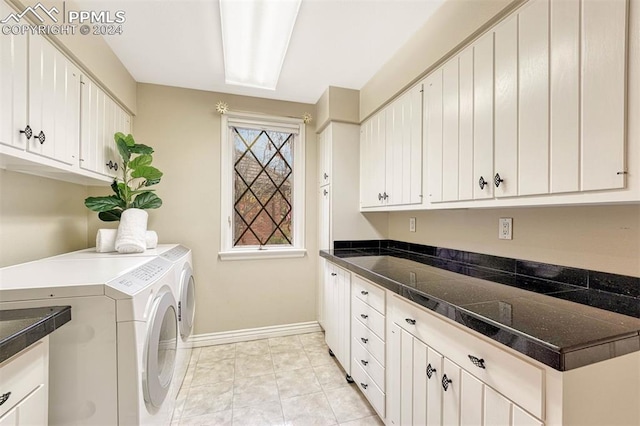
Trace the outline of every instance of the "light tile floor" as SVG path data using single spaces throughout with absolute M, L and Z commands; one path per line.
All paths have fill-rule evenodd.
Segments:
M 235 426 L 246 425 L 257 426 L 270 425 L 307 426 L 320 425 L 379 426 L 383 424 L 355 384 L 347 384 L 345 374 L 335 359 L 329 356 L 323 332 L 313 333 L 199 348 L 194 349 L 188 370 L 177 400 L 176 408 L 173 414 L 172 426 L 185 425 L 231 425 Z

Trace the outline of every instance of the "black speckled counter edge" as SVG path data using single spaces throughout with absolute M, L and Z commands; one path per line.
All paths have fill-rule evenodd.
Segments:
M 0 364 L 45 337 L 71 320 L 71 306 L 54 306 L 43 308 L 32 308 L 9 310 L 12 311 L 23 311 L 28 314 L 30 310 L 33 314 L 33 321 L 27 326 L 18 332 L 8 336 L 2 336 L 0 342 Z M 44 310 L 48 311 L 43 315 Z

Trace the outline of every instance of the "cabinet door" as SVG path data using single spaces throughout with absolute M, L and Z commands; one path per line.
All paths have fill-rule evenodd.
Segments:
M 347 374 L 351 375 L 351 340 L 351 277 L 349 272 L 339 267 L 333 267 L 338 276 L 336 294 L 338 310 L 336 314 L 337 322 L 337 337 L 338 353 L 336 353 L 336 357 L 343 367 Z
M 49 42 L 40 36 L 29 36 L 29 120 L 34 135 L 28 143 L 28 150 L 35 153 L 69 164 L 74 164 L 78 155 L 80 124 L 80 74 L 78 69 L 59 51 Z
M 394 322 L 390 322 L 387 332 L 386 349 L 386 361 L 385 366 L 387 374 L 386 385 L 386 402 L 387 424 L 397 426 L 401 425 L 400 419 L 401 391 L 401 371 L 402 367 L 401 360 L 401 342 L 403 330 Z
M 27 116 L 27 35 L 7 35 L 3 34 L 0 38 L 0 143 L 24 150 L 27 143 L 27 137 L 19 132 L 28 125 Z M 14 11 L 4 2 L 0 2 L 0 16 L 7 16 Z
M 442 160 L 443 128 L 443 76 L 442 67 L 430 74 L 424 83 L 424 113 L 426 145 L 426 159 L 423 163 L 427 165 L 427 183 L 429 202 L 442 202 L 442 181 L 443 177 Z
M 385 187 L 384 192 L 386 204 L 393 205 L 397 205 L 402 204 L 402 184 L 404 160 L 403 159 L 404 152 L 403 147 L 403 98 L 399 98 L 388 106 L 385 110 L 385 127 L 386 131 L 385 138 Z
M 45 385 L 37 388 L 8 413 L 0 418 L 0 426 L 20 426 L 43 425 L 48 424 L 47 410 L 48 398 Z
M 322 186 L 330 183 L 331 175 L 331 147 L 332 143 L 331 130 L 331 123 L 323 132 L 318 135 L 318 156 L 319 164 L 318 168 L 319 178 L 319 185 Z
M 328 347 L 335 355 L 338 350 L 339 340 L 337 329 L 338 325 L 337 315 L 339 311 L 337 297 L 337 273 L 333 264 L 329 262 L 325 262 L 324 285 L 325 325 L 325 340 Z
M 460 367 L 459 367 L 448 359 L 444 357 L 444 373 L 440 385 L 442 388 L 442 426 L 459 425 L 460 419 L 460 405 L 461 379 Z
M 459 65 L 459 57 L 456 56 L 444 65 L 443 70 L 443 107 L 442 150 L 442 201 L 458 201 L 459 177 Z
M 493 103 L 494 91 L 493 86 L 494 76 L 493 57 L 494 47 L 493 32 L 489 32 L 480 38 L 474 45 L 474 133 L 473 160 L 474 180 L 474 199 L 484 199 L 493 197 L 493 186 L 492 182 L 493 172 L 493 124 L 494 119 L 493 112 Z
M 495 31 L 495 136 L 494 146 L 495 156 L 494 178 L 502 179 L 502 182 L 494 179 L 493 184 L 498 183 L 494 191 L 496 197 L 514 196 L 518 194 L 518 23 L 517 16 L 512 16 L 497 27 Z
M 519 20 L 518 37 L 519 85 L 519 162 L 518 166 L 519 174 L 519 195 L 525 195 L 544 194 L 549 192 L 549 30 L 549 0 L 532 0 L 518 15 Z
M 428 348 L 421 340 L 413 338 L 413 369 L 412 408 L 412 414 L 413 424 L 420 425 L 427 425 L 427 420 L 426 414 L 427 410 L 427 356 Z
M 579 133 L 580 115 L 580 0 L 553 2 L 550 5 L 550 123 L 550 193 L 558 193 L 580 190 L 580 137 Z
M 413 347 L 414 337 L 408 332 L 403 330 L 401 338 L 401 354 L 400 361 L 401 365 L 400 376 L 401 387 L 400 410 L 400 419 L 402 425 L 411 425 L 415 423 L 413 419 L 413 380 L 414 374 Z
M 369 120 L 362 124 L 361 131 L 360 160 L 361 207 L 376 207 L 383 204 L 383 193 L 385 190 L 385 140 L 386 135 L 385 122 L 385 112 L 383 111 L 371 117 Z
M 425 373 L 427 374 L 427 382 L 426 417 L 427 419 L 426 424 L 429 426 L 437 426 L 441 425 L 442 419 L 442 399 L 443 395 L 442 380 L 444 369 L 444 358 L 441 354 L 429 347 L 427 348 L 427 365 Z
M 625 167 L 625 122 L 626 116 L 625 99 L 626 95 L 627 19 L 627 0 L 600 1 L 596 0 L 583 0 L 582 5 L 582 119 L 581 176 L 582 190 L 593 190 L 617 188 L 623 188 L 625 183 L 624 175 Z
M 494 425 L 494 423 L 483 423 L 483 395 L 484 387 L 482 382 L 463 370 L 461 370 L 460 413 L 460 425 L 467 426 L 473 426 L 485 424 L 488 425 Z
M 473 95 L 473 83 L 474 50 L 472 46 L 464 50 L 459 56 L 459 168 L 459 176 L 458 180 L 459 184 L 459 189 L 458 200 L 469 200 L 473 199 L 474 188 L 475 184 L 473 169 L 473 134 L 474 130 L 473 117 L 474 104 Z
M 484 417 L 484 425 L 506 426 L 510 426 L 511 410 L 512 403 L 489 387 L 485 387 L 485 391 L 484 406 L 485 410 Z
M 543 426 L 542 422 L 529 414 L 516 405 L 512 405 L 512 410 L 513 414 L 512 419 L 512 426 Z
M 130 133 L 131 127 L 129 114 L 118 105 L 99 87 L 91 80 L 83 77 L 82 92 L 81 135 L 81 159 L 80 164 L 83 169 L 109 176 L 118 176 L 121 165 L 121 160 L 115 144 L 114 136 L 115 132 Z
M 320 187 L 320 198 L 319 221 L 319 249 L 324 250 L 332 248 L 331 227 L 331 196 L 330 198 L 331 185 Z

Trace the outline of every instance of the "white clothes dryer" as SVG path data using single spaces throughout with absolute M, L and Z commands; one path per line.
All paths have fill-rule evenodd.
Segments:
M 0 269 L 0 309 L 42 306 L 72 305 L 72 320 L 56 334 L 50 337 L 50 380 L 49 421 L 51 425 L 122 425 L 169 424 L 179 386 L 173 376 L 178 339 L 177 320 L 177 305 L 171 289 L 175 278 L 173 264 L 159 257 L 130 257 L 118 256 L 113 258 L 97 257 L 90 259 L 62 259 L 56 257 Z

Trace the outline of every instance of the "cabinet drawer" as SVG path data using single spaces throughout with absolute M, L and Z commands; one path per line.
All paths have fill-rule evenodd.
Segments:
M 385 343 L 363 324 L 358 320 L 352 317 L 352 338 L 358 342 L 383 366 L 385 365 Z
M 381 418 L 385 418 L 385 394 L 367 374 L 359 363 L 353 363 L 352 370 L 352 378 L 367 398 L 370 403 L 380 416 Z
M 420 308 L 414 306 L 394 296 L 389 302 L 389 315 L 391 320 L 460 366 L 486 384 L 504 395 L 539 418 L 542 418 L 543 408 L 543 382 L 544 370 L 490 343 L 483 340 L 460 328 L 451 324 Z M 480 367 L 474 364 L 471 357 L 481 361 L 485 368 Z
M 353 287 L 352 286 L 353 295 L 375 309 L 382 314 L 385 315 L 385 291 L 381 288 L 380 288 L 356 275 L 354 275 L 352 283 Z
M 354 317 L 365 325 L 384 341 L 385 338 L 385 317 L 376 310 L 359 299 L 357 298 L 352 298 L 352 312 Z
M 41 340 L 3 363 L 0 367 L 0 395 L 5 395 L 9 392 L 8 398 L 0 407 L 0 418 L 24 398 L 35 390 L 42 386 L 46 386 L 46 365 L 47 360 L 46 356 L 45 345 Z
M 353 358 L 352 363 L 360 364 L 363 369 L 376 383 L 378 387 L 384 390 L 385 388 L 385 369 L 364 347 L 358 340 L 354 340 L 352 344 L 352 354 Z M 352 364 L 352 370 L 354 368 Z

